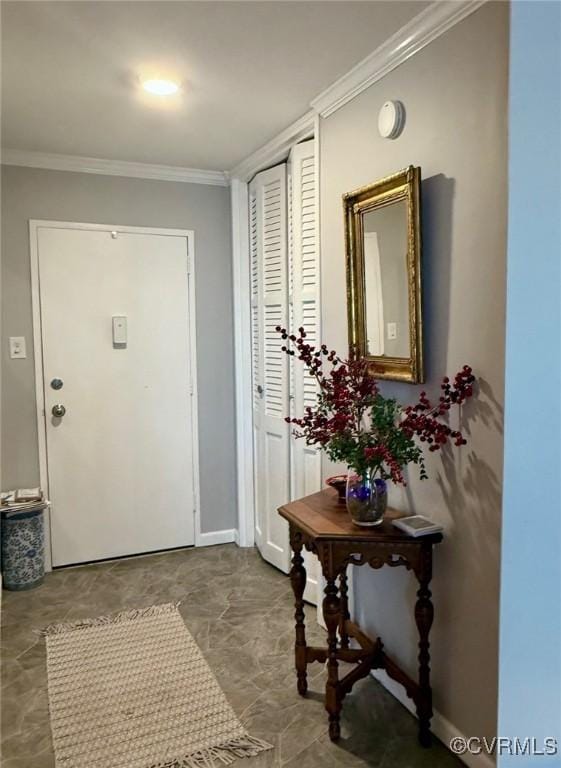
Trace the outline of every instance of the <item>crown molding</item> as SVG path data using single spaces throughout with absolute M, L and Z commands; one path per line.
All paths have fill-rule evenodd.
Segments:
M 378 48 L 311 101 L 311 107 L 323 118 L 328 117 L 374 83 L 378 81 L 482 6 L 486 0 L 436 0 L 418 14 L 383 43 Z
M 304 115 L 270 141 L 261 147 L 245 159 L 229 172 L 229 177 L 248 182 L 258 171 L 263 170 L 285 159 L 293 145 L 314 135 L 315 112 L 311 110 Z
M 88 173 L 186 183 L 224 186 L 228 186 L 229 182 L 227 174 L 223 172 L 162 165 L 150 164 L 95 158 L 9 149 L 3 149 L 1 155 L 1 161 L 3 165 L 10 165 L 63 171 Z
M 370 55 L 312 100 L 311 110 L 277 136 L 241 162 L 226 175 L 247 182 L 257 173 L 285 159 L 294 144 L 314 135 L 314 123 L 317 115 L 324 118 L 332 114 L 360 93 L 431 43 L 484 4 L 487 0 L 435 0 L 383 43 Z
M 257 173 L 285 159 L 293 145 L 314 135 L 315 116 L 328 117 L 374 83 L 378 81 L 482 6 L 487 0 L 435 0 L 383 43 L 370 55 L 312 100 L 311 110 L 228 172 L 215 171 L 160 165 L 9 149 L 2 150 L 2 164 L 76 172 L 100 174 L 187 183 L 227 186 L 231 177 L 247 182 Z

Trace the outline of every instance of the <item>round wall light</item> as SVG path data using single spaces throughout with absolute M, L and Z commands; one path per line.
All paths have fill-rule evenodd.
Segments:
M 156 79 L 150 79 L 143 82 L 142 86 L 144 90 L 154 95 L 161 96 L 169 96 L 178 92 L 179 88 L 179 84 L 170 80 Z
M 402 103 L 398 101 L 386 101 L 381 108 L 378 117 L 378 130 L 382 138 L 395 139 L 400 135 L 403 129 L 405 121 L 405 111 Z

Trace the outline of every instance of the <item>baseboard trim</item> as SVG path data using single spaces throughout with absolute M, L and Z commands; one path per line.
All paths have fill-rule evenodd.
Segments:
M 227 529 L 211 532 L 200 532 L 196 546 L 203 547 L 235 542 L 237 533 L 236 529 Z
M 390 678 L 384 670 L 372 670 L 371 675 L 409 711 L 416 717 L 414 705 L 412 701 L 406 694 L 402 686 Z M 431 729 L 433 733 L 447 748 L 452 738 L 457 737 L 468 738 L 448 720 L 438 712 L 434 711 L 431 723 Z M 484 753 L 478 754 L 466 753 L 457 757 L 469 768 L 496 768 L 496 763 L 490 755 Z

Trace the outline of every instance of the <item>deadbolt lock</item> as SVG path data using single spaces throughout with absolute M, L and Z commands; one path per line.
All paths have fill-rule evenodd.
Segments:
M 60 390 L 63 386 L 63 381 L 59 378 L 53 378 L 50 383 L 50 386 L 55 390 Z

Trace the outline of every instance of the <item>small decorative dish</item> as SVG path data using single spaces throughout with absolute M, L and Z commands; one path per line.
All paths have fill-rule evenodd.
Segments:
M 338 497 L 338 503 L 342 505 L 346 505 L 346 497 L 347 475 L 343 473 L 342 475 L 338 475 L 327 478 L 325 482 L 329 487 L 333 488 L 337 491 Z

